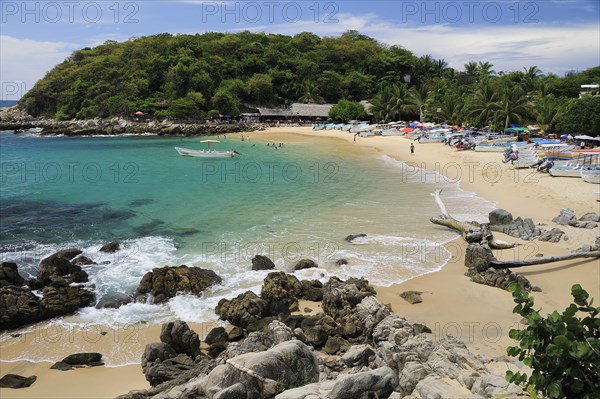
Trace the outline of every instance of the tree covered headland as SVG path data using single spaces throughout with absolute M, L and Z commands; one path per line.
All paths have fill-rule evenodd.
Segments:
M 450 68 L 443 59 L 435 59 L 428 55 L 419 57 L 399 46 L 388 46 L 355 31 L 349 31 L 338 37 L 321 37 L 306 32 L 291 36 L 246 32 L 238 33 L 210 33 L 191 35 L 162 34 L 132 39 L 122 43 L 109 41 L 97 47 L 78 50 L 39 81 L 18 103 L 31 115 L 58 119 L 127 116 L 139 111 L 158 118 L 196 119 L 217 114 L 237 115 L 258 106 L 278 106 L 294 102 L 317 103 L 336 103 L 341 100 L 356 101 L 368 99 L 373 104 L 372 113 L 376 120 L 388 120 L 421 118 L 454 124 L 467 124 L 477 126 L 493 125 L 500 128 L 512 123 L 536 123 L 546 130 L 572 130 L 577 133 L 600 134 L 600 121 L 587 120 L 583 130 L 568 113 L 585 114 L 600 107 L 600 97 L 593 97 L 583 104 L 578 100 L 581 84 L 600 83 L 600 67 L 562 77 L 544 73 L 535 66 L 512 72 L 494 71 L 492 63 L 484 61 L 470 62 L 460 71 Z

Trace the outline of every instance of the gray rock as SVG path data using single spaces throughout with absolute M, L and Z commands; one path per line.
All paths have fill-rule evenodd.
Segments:
M 157 360 L 161 360 L 161 361 L 176 357 L 177 353 L 170 345 L 166 343 L 161 342 L 159 343 L 151 343 L 146 345 L 144 352 L 142 356 L 141 365 L 143 372 L 146 373 L 146 368 Z
M 513 222 L 513 217 L 511 213 L 503 209 L 496 209 L 491 211 L 488 216 L 489 220 L 489 224 L 496 225 L 502 225 L 509 224 Z
M 349 345 L 348 341 L 339 336 L 334 336 L 328 338 L 323 349 L 327 354 L 333 355 L 337 353 L 341 350 L 348 349 Z
M 375 352 L 371 346 L 364 344 L 361 345 L 356 345 L 349 348 L 348 350 L 340 359 L 346 366 L 351 367 L 361 366 L 369 364 L 369 359 L 375 355 Z
M 150 295 L 153 297 L 155 303 L 162 303 L 182 292 L 198 295 L 202 294 L 204 290 L 210 286 L 221 283 L 222 279 L 214 271 L 195 267 L 189 267 L 185 265 L 175 267 L 168 267 L 156 268 L 144 275 L 141 280 L 137 289 L 137 293 L 143 296 Z
M 0 388 L 8 388 L 15 389 L 26 388 L 30 386 L 35 382 L 37 378 L 36 376 L 24 377 L 19 375 L 11 374 L 5 374 L 0 380 Z
M 422 302 L 422 298 L 421 296 L 422 292 L 418 291 L 405 291 L 401 293 L 400 294 L 400 298 L 401 297 L 405 300 L 411 304 L 415 304 L 420 303 Z
M 522 219 L 521 217 L 517 217 L 516 219 L 507 224 L 492 224 L 490 221 L 489 229 L 493 231 L 497 231 L 515 237 L 525 240 L 531 240 L 540 235 L 541 233 L 540 229 L 536 226 L 530 218 Z
M 39 271 L 34 284 L 34 288 L 41 288 L 53 282 L 68 284 L 88 281 L 88 276 L 86 272 L 82 270 L 80 266 L 77 266 L 71 263 L 69 259 L 60 255 L 61 251 L 44 259 L 40 262 Z
M 287 313 L 298 310 L 298 301 L 302 294 L 302 286 L 300 282 L 295 276 L 287 274 L 283 272 L 273 272 L 268 274 L 264 280 L 261 290 L 261 296 L 266 304 L 267 315 L 277 316 L 280 312 Z
M 302 297 L 310 301 L 316 301 L 314 302 L 322 301 L 323 297 L 323 284 L 318 280 L 312 280 L 310 281 L 306 280 L 302 280 L 301 285 L 302 289 L 301 296 Z
M 427 366 L 420 362 L 410 361 L 405 364 L 400 373 L 398 386 L 401 392 L 405 394 L 409 394 L 413 392 L 418 382 L 422 380 L 433 371 Z
M 429 376 L 419 382 L 415 389 L 421 398 L 436 399 L 484 399 L 482 396 L 473 394 L 465 387 L 450 379 L 433 376 Z
M 270 270 L 275 269 L 275 265 L 271 259 L 266 256 L 262 255 L 256 255 L 252 260 L 252 270 Z
M 598 224 L 594 222 L 579 222 L 578 227 L 588 229 L 593 229 L 599 226 L 598 225 Z
M 387 398 L 394 390 L 398 382 L 398 377 L 397 372 L 388 367 L 382 367 L 375 370 L 353 374 L 339 378 L 336 382 L 333 388 L 327 397 L 330 399 L 351 399 L 374 398 Z
M 572 209 L 568 208 L 562 208 L 558 216 L 552 219 L 552 221 L 560 225 L 578 226 L 577 225 L 577 218 L 574 211 Z
M 290 328 L 283 323 L 277 320 L 270 323 L 267 327 L 266 333 L 270 341 L 275 345 L 294 339 L 294 334 Z
M 599 221 L 600 223 L 600 215 L 596 214 L 598 213 L 591 212 L 585 214 L 579 218 L 579 221 L 594 222 L 598 223 Z
M 278 389 L 289 389 L 304 385 L 318 380 L 319 374 L 317 359 L 305 344 L 297 340 L 292 340 L 279 344 L 264 352 L 243 354 L 228 360 L 226 364 L 218 366 L 212 370 L 205 380 L 203 388 L 206 395 L 210 399 L 224 397 L 219 393 L 237 384 L 243 384 L 247 399 L 255 399 L 274 396 Z M 238 388 L 234 388 L 235 392 L 239 392 Z
M 304 336 L 306 341 L 305 342 L 317 348 L 323 347 L 327 341 L 329 337 L 327 333 L 322 326 L 309 326 L 303 329 Z
M 114 253 L 120 250 L 120 244 L 117 242 L 112 242 L 105 244 L 101 247 L 99 251 L 101 252 L 110 253 Z
M 560 241 L 564 234 L 564 231 L 563 231 L 558 228 L 554 228 L 549 231 L 545 232 L 539 237 L 539 241 L 544 241 L 551 242 L 555 243 Z
M 210 331 L 204 339 L 204 342 L 209 345 L 211 345 L 217 343 L 224 343 L 228 341 L 228 335 L 227 333 L 223 327 L 215 327 Z
M 482 272 L 488 269 L 491 261 L 496 260 L 490 248 L 486 245 L 470 244 L 466 250 L 465 266 L 469 269 L 473 269 L 478 272 Z
M 183 353 L 188 355 L 193 358 L 200 355 L 200 340 L 198 334 L 189 328 L 189 326 L 184 321 L 178 320 L 176 321 L 163 324 L 160 335 L 161 342 L 168 344 L 178 353 Z
M 361 301 L 356 307 L 354 315 L 355 324 L 356 324 L 361 332 L 365 337 L 370 338 L 374 329 L 380 321 L 381 321 L 391 314 L 391 312 L 389 308 L 381 303 L 375 296 L 368 296 Z

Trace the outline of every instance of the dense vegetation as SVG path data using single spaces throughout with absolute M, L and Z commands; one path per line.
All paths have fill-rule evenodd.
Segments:
M 78 50 L 51 71 L 22 98 L 19 105 L 35 116 L 44 116 L 58 119 L 127 116 L 138 110 L 159 118 L 199 118 L 219 114 L 237 115 L 258 105 L 279 106 L 298 101 L 308 103 L 336 103 L 342 99 L 352 101 L 371 100 L 376 120 L 423 118 L 458 124 L 505 126 L 509 123 L 537 123 L 547 130 L 557 129 L 567 109 L 576 108 L 581 84 L 600 83 L 600 67 L 561 78 L 552 74 L 545 75 L 536 67 L 510 72 L 495 72 L 489 62 L 469 62 L 462 72 L 449 68 L 443 59 L 437 60 L 429 56 L 418 57 L 402 47 L 385 45 L 355 31 L 349 31 L 338 37 L 320 37 L 306 32 L 291 36 L 246 32 L 236 33 L 211 33 L 191 35 L 162 34 L 132 39 L 123 43 L 109 41 L 97 47 Z M 574 133 L 599 133 L 565 122 L 564 129 L 572 129 Z M 600 123 L 587 121 L 586 128 L 599 129 Z
M 509 347 L 507 351 L 509 355 L 516 356 L 533 370 L 529 378 L 525 373 L 508 371 L 506 380 L 517 383 L 526 383 L 535 390 L 550 398 L 573 398 L 592 399 L 600 397 L 600 380 L 599 376 L 600 362 L 600 307 L 594 307 L 588 293 L 578 284 L 572 286 L 571 291 L 574 302 L 560 314 L 556 310 L 545 318 L 533 309 L 534 301 L 518 284 L 510 286 L 516 306 L 513 310 L 527 321 L 527 328 L 522 330 L 512 329 L 508 335 L 519 342 L 519 346 Z

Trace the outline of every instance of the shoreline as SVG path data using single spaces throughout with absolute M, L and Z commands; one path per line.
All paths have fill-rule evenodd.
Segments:
M 390 305 L 395 313 L 414 323 L 422 323 L 432 329 L 432 339 L 440 339 L 447 334 L 462 339 L 472 351 L 488 358 L 504 358 L 507 346 L 515 343 L 508 338 L 508 330 L 519 326 L 520 318 L 511 313 L 514 304 L 509 293 L 496 288 L 475 284 L 463 275 L 465 243 L 459 237 L 444 244 L 453 257 L 440 269 L 388 287 L 376 287 L 378 299 Z M 518 216 L 532 217 L 535 223 L 544 223 L 546 229 L 553 226 L 552 220 L 566 200 L 579 216 L 584 212 L 595 211 L 586 202 L 583 191 L 575 189 L 575 182 L 567 183 L 565 198 L 556 198 L 556 188 L 550 183 L 558 179 L 540 179 L 526 183 L 522 179 L 515 181 L 505 173 L 497 179 L 490 174 L 498 170 L 490 166 L 483 170 L 488 163 L 508 168 L 499 162 L 500 154 L 454 152 L 450 148 L 437 144 L 416 145 L 416 154 L 411 158 L 409 148 L 411 141 L 401 137 L 358 138 L 357 147 L 368 147 L 397 160 L 412 163 L 410 173 L 425 174 L 428 170 L 455 171 L 461 166 L 472 168 L 462 171 L 469 178 L 458 182 L 461 189 L 473 192 Z M 108 378 L 121 388 L 116 394 L 110 387 L 101 387 L 89 397 L 113 397 L 133 389 L 144 389 L 148 387 L 139 365 L 82 369 L 66 372 L 49 370 L 46 363 L 33 363 L 25 361 L 0 361 L 1 374 L 22 370 L 23 375 L 38 373 L 38 381 L 29 388 L 17 390 L 2 390 L 2 396 L 9 398 L 54 397 L 82 397 L 90 386 L 96 387 Z M 556 309 L 561 312 L 570 302 L 569 290 L 572 283 L 581 283 L 593 298 L 600 299 L 599 288 L 593 289 L 591 282 L 600 282 L 599 268 L 594 261 L 575 260 L 530 267 L 517 271 L 542 288 L 543 292 L 533 293 L 537 307 L 542 307 L 542 315 Z M 598 234 L 598 228 L 585 232 L 578 229 L 561 226 L 572 239 L 555 244 L 523 241 L 497 233 L 499 239 L 524 244 L 514 250 L 507 250 L 502 255 L 495 251 L 496 257 L 503 259 L 533 256 L 537 253 L 548 255 L 563 254 L 583 243 L 589 244 L 589 237 Z M 310 128 L 287 127 L 243 134 L 252 138 L 279 141 L 283 141 L 292 134 L 314 140 L 320 137 L 330 137 L 352 142 L 353 134 L 337 131 L 314 131 Z M 406 290 L 423 291 L 423 303 L 412 305 L 400 298 L 399 293 Z M 141 329 L 147 342 L 158 342 L 160 325 Z M 545 187 L 552 191 L 535 196 L 535 191 Z M 192 325 L 193 330 L 207 332 L 202 325 Z M 509 188 L 525 186 L 523 190 L 516 193 Z M 422 166 L 434 166 L 430 169 L 416 170 Z M 104 346 L 100 345 L 98 352 L 102 353 Z M 66 383 L 63 376 L 71 382 Z

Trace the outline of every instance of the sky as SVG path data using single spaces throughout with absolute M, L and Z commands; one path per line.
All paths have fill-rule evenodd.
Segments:
M 322 36 L 337 36 L 348 30 L 356 30 L 385 44 L 402 46 L 418 56 L 429 54 L 438 59 L 442 58 L 452 67 L 460 71 L 468 61 L 490 61 L 495 71 L 521 70 L 536 65 L 545 73 L 554 73 L 560 76 L 569 71 L 581 70 L 600 65 L 600 0 L 545 0 L 531 1 L 499 0 L 490 1 L 464 0 L 453 1 L 407 0 L 280 1 L 276 0 L 254 1 L 153 0 L 137 1 L 24 1 L 0 0 L 0 100 L 17 100 L 50 70 L 77 49 L 99 45 L 108 40 L 125 41 L 131 38 L 161 33 L 182 34 L 249 31 L 292 35 L 307 31 Z

